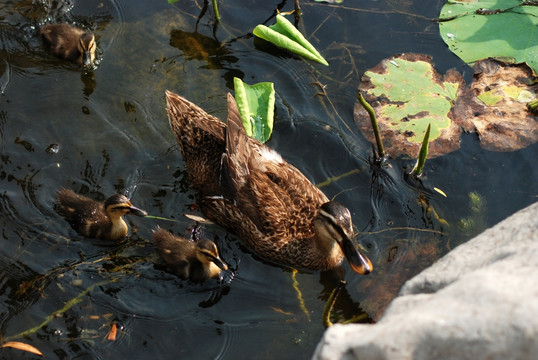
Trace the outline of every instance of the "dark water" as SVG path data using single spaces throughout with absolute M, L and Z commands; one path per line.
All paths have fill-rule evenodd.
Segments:
M 414 162 L 394 159 L 385 169 L 370 165 L 371 148 L 353 123 L 352 111 L 361 74 L 384 58 L 403 51 L 432 54 L 439 72 L 455 67 L 469 78 L 470 69 L 448 50 L 438 35 L 436 24 L 427 19 L 437 17 L 443 2 L 421 1 L 412 2 L 346 1 L 341 6 L 301 1 L 304 16 L 300 28 L 331 63 L 329 68 L 301 60 L 253 38 L 250 33 L 256 24 L 273 22 L 274 9 L 292 10 L 293 2 L 220 1 L 221 24 L 215 26 L 211 5 L 204 15 L 202 1 L 181 1 L 172 6 L 165 1 L 78 1 L 46 8 L 27 0 L 0 3 L 0 254 L 0 331 L 3 341 L 23 341 L 40 349 L 48 359 L 179 358 L 261 359 L 310 358 L 324 330 L 321 319 L 324 303 L 342 275 L 348 282 L 334 309 L 340 319 L 365 314 L 364 322 L 375 321 L 405 281 L 458 244 L 537 199 L 536 145 L 510 154 L 482 150 L 475 135 L 464 134 L 460 151 L 427 162 L 422 184 L 406 180 L 403 174 Z M 273 81 L 277 92 L 276 128 L 269 143 L 318 185 L 348 172 L 352 173 L 321 188 L 351 209 L 361 245 L 366 248 L 376 270 L 365 278 L 352 274 L 345 264 L 345 274 L 296 273 L 265 263 L 246 252 L 237 238 L 214 226 L 204 229 L 217 243 L 230 268 L 223 281 L 189 284 L 162 270 L 151 244 L 151 229 L 158 225 L 185 235 L 194 224 L 184 216 L 193 202 L 193 193 L 189 191 L 182 159 L 166 119 L 164 93 L 166 88 L 185 96 L 221 119 L 226 115 L 226 93 L 231 90 L 234 75 L 249 83 Z M 151 219 L 129 218 L 130 225 L 137 230 L 127 242 L 112 245 L 79 237 L 54 210 L 55 190 L 63 186 L 100 200 L 115 192 L 127 193 L 134 204 L 155 215 L 179 220 L 174 223 Z M 95 30 L 100 50 L 100 63 L 92 75 L 85 75 L 72 66 L 48 56 L 36 34 L 39 24 L 45 21 L 68 21 Z M 475 192 L 483 199 L 481 212 L 473 213 L 467 194 Z M 20 350 L 0 349 L 0 358 L 21 357 Z M 118 328 L 116 341 L 106 340 L 112 325 Z M 460 219 L 474 220 L 475 227 L 463 230 Z M 315 83 L 325 84 L 328 97 L 316 96 L 320 89 Z M 445 191 L 447 198 L 431 190 L 435 186 Z

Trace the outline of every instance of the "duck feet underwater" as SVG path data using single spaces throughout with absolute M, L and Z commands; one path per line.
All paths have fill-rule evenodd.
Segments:
M 57 194 L 57 201 L 58 213 L 64 217 L 79 234 L 88 237 L 116 241 L 124 239 L 128 232 L 128 227 L 123 218 L 123 215 L 129 214 L 143 217 L 147 215 L 145 211 L 133 206 L 130 201 L 126 196 L 118 194 L 112 195 L 104 202 L 99 202 L 91 199 L 67 189 L 60 189 Z
M 221 270 L 227 271 L 228 267 L 219 256 L 217 246 L 211 240 L 205 239 L 201 239 L 194 241 L 179 236 L 175 236 L 169 232 L 159 227 L 153 231 L 153 239 L 154 245 L 159 255 L 163 259 L 170 271 L 183 279 L 189 279 L 194 282 L 202 282 L 208 279 L 220 277 Z
M 66 24 L 48 24 L 41 27 L 40 33 L 43 41 L 50 53 L 59 58 L 67 60 L 86 67 L 90 67 L 94 63 L 95 59 L 96 46 L 95 37 L 93 33 L 85 31 L 79 28 Z
M 175 135 L 186 165 L 190 183 L 195 192 L 197 202 L 205 216 L 212 221 L 239 236 L 254 253 L 271 262 L 290 267 L 317 270 L 330 270 L 341 266 L 345 256 L 354 272 L 367 275 L 373 268 L 371 261 L 355 247 L 353 240 L 353 226 L 349 210 L 335 201 L 331 201 L 296 168 L 288 163 L 276 152 L 245 134 L 235 100 L 232 95 L 228 93 L 228 120 L 227 125 L 186 99 L 166 90 L 167 112 L 171 128 Z

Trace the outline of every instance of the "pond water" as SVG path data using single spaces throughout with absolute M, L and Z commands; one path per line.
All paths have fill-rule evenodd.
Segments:
M 0 333 L 3 341 L 22 341 L 37 347 L 50 359 L 158 358 L 163 359 L 309 359 L 324 330 L 321 319 L 326 299 L 342 277 L 347 282 L 335 306 L 333 320 L 361 316 L 361 322 L 375 322 L 403 283 L 457 245 L 536 200 L 538 172 L 536 166 L 537 144 L 516 152 L 500 153 L 482 150 L 475 134 L 464 134 L 460 150 L 427 162 L 422 183 L 410 181 L 403 175 L 415 161 L 395 158 L 386 168 L 371 164 L 372 148 L 357 129 L 352 116 L 360 76 L 384 58 L 402 52 L 430 53 L 439 73 L 454 67 L 470 80 L 471 70 L 446 48 L 432 19 L 438 16 L 443 1 L 346 1 L 339 5 L 303 1 L 300 28 L 331 64 L 330 68 L 302 60 L 252 37 L 251 30 L 259 23 L 273 24 L 275 8 L 292 11 L 293 1 L 220 1 L 221 24 L 215 24 L 211 4 L 205 14 L 203 1 L 181 1 L 171 6 L 165 1 L 101 1 L 44 2 L 5 0 L 0 6 L 0 153 Z M 335 197 L 351 210 L 360 242 L 376 268 L 370 276 L 356 276 L 345 263 L 343 270 L 330 273 L 298 272 L 263 262 L 243 248 L 238 238 L 213 225 L 202 230 L 218 243 L 222 258 L 231 266 L 222 279 L 194 285 L 165 272 L 151 244 L 151 230 L 158 225 L 180 234 L 189 234 L 195 223 L 183 215 L 192 212 L 193 194 L 188 187 L 183 161 L 166 117 L 164 91 L 168 89 L 182 95 L 223 120 L 226 115 L 226 93 L 232 91 L 234 75 L 249 83 L 273 81 L 277 92 L 275 130 L 268 144 L 301 170 L 331 198 Z M 115 192 L 127 194 L 135 205 L 154 215 L 177 220 L 173 222 L 144 218 L 128 218 L 133 232 L 128 241 L 113 245 L 81 237 L 54 211 L 55 192 L 63 186 L 100 200 Z M 37 35 L 39 25 L 48 21 L 77 23 L 96 32 L 100 63 L 91 75 L 46 54 Z M 21 358 L 20 350 L 0 349 L 0 358 Z M 469 193 L 479 194 L 479 206 L 470 206 Z M 108 340 L 109 330 L 117 328 L 116 340 Z M 445 191 L 447 198 L 432 190 L 434 186 Z M 322 84 L 327 96 L 319 96 Z

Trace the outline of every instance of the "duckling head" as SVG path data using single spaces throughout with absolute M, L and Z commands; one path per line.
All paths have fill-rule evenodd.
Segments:
M 82 56 L 82 66 L 88 67 L 92 65 L 95 60 L 95 53 L 96 49 L 95 36 L 90 32 L 85 32 L 79 37 L 78 49 Z
M 116 194 L 109 197 L 105 202 L 105 210 L 108 215 L 112 221 L 121 217 L 126 214 L 130 214 L 143 217 L 147 216 L 147 212 L 136 207 L 132 205 L 130 201 L 126 196 L 120 194 Z
M 349 210 L 345 207 L 337 202 L 333 201 L 329 201 L 321 206 L 314 221 L 316 234 L 318 239 L 321 243 L 321 247 L 328 249 L 331 254 L 335 244 L 339 246 L 345 257 L 353 270 L 357 273 L 364 275 L 370 273 L 373 269 L 371 261 L 354 246 L 353 239 L 353 227 Z
M 211 272 L 216 274 L 222 270 L 227 270 L 228 266 L 222 260 L 219 256 L 217 247 L 213 241 L 206 239 L 201 239 L 196 242 L 196 256 L 199 261 L 206 266 L 213 268 Z M 215 268 L 215 264 L 219 268 L 217 269 Z

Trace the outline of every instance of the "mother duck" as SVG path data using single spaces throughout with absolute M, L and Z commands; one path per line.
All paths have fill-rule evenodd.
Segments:
M 291 267 L 318 270 L 329 270 L 339 267 L 345 257 L 354 271 L 360 274 L 368 274 L 373 268 L 371 261 L 355 247 L 353 240 L 353 226 L 349 210 L 335 201 L 331 201 L 296 168 L 288 163 L 276 152 L 245 134 L 235 100 L 232 95 L 228 93 L 228 120 L 227 125 L 186 99 L 166 90 L 167 110 L 170 125 L 175 135 L 185 162 L 190 182 L 201 210 L 207 218 L 239 236 L 254 253 L 271 262 Z

